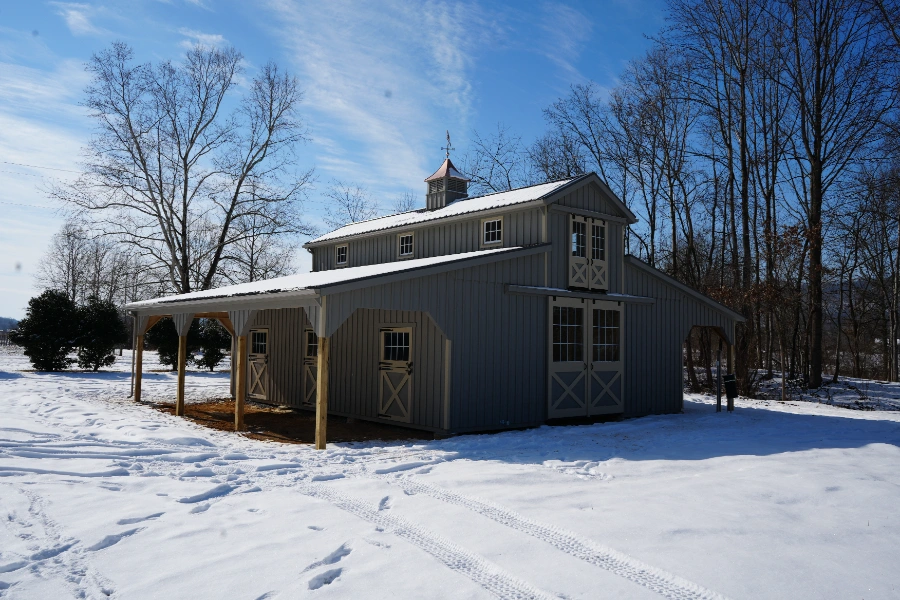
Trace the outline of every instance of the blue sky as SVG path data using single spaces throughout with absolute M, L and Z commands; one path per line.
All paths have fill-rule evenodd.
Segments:
M 0 5 L 0 316 L 23 317 L 28 298 L 34 294 L 34 269 L 62 220 L 44 191 L 56 180 L 76 176 L 80 150 L 91 135 L 91 123 L 79 103 L 87 80 L 83 65 L 91 55 L 119 39 L 133 45 L 140 60 L 177 59 L 191 43 L 231 44 L 244 54 L 248 76 L 270 59 L 299 76 L 306 95 L 302 110 L 311 138 L 300 150 L 301 165 L 315 167 L 318 181 L 306 205 L 309 221 L 319 224 L 324 207 L 321 193 L 332 178 L 364 185 L 386 210 L 406 189 L 425 195 L 422 180 L 440 165 L 445 130 L 450 129 L 457 155 L 464 152 L 473 129 L 488 132 L 501 122 L 528 142 L 546 129 L 540 111 L 566 92 L 571 84 L 591 80 L 610 88 L 626 63 L 646 51 L 651 36 L 664 25 L 662 3 L 656 0 L 579 2 L 360 2 L 275 0 L 254 2 L 217 2 L 213 0 L 146 0 L 94 2 L 48 2 L 17 0 Z M 310 267 L 305 250 L 297 258 L 303 271 Z

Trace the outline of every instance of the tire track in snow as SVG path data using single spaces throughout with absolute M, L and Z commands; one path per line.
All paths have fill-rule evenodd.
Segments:
M 543 541 L 569 555 L 606 570 L 673 600 L 727 600 L 723 595 L 688 581 L 678 576 L 648 565 L 627 555 L 580 537 L 573 533 L 534 521 L 508 509 L 432 485 L 414 481 L 406 477 L 375 476 L 380 479 L 396 484 L 408 493 L 423 494 L 440 501 L 463 507 L 503 525 Z
M 494 564 L 400 517 L 394 516 L 370 506 L 344 493 L 339 493 L 321 484 L 304 483 L 296 486 L 300 492 L 312 497 L 324 500 L 341 509 L 387 530 L 413 544 L 434 557 L 451 569 L 466 576 L 486 590 L 500 598 L 521 600 L 534 599 L 550 599 L 552 596 L 518 579 Z

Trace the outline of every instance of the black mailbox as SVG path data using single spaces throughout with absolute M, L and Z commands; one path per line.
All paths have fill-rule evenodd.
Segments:
M 722 378 L 724 385 L 727 398 L 731 400 L 738 396 L 737 389 L 736 376 L 733 374 L 725 374 Z

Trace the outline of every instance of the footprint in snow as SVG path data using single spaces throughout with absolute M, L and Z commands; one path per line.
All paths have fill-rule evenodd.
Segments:
M 160 513 L 156 513 L 143 517 L 138 517 L 121 519 L 116 523 L 119 525 L 128 525 L 137 523 L 157 518 L 163 515 L 165 513 L 161 512 Z
M 345 542 L 343 545 L 324 558 L 311 564 L 305 568 L 303 572 L 306 572 L 322 566 L 331 565 L 339 562 L 352 552 L 352 548 Z M 338 569 L 338 576 L 340 573 L 340 569 Z M 314 590 L 318 588 L 310 588 Z
M 88 551 L 98 551 L 109 547 L 116 544 L 123 539 L 144 530 L 146 528 L 136 528 L 120 533 L 106 536 L 101 540 L 95 544 L 87 548 Z
M 378 508 L 379 511 L 387 510 L 392 507 L 392 501 L 390 496 L 385 496 L 380 502 Z
M 326 585 L 330 585 L 342 575 L 342 568 L 340 568 L 329 570 L 314 577 L 309 581 L 308 586 L 310 590 L 316 590 Z
M 316 531 L 320 531 L 324 530 L 324 528 L 319 526 L 311 525 L 307 528 Z

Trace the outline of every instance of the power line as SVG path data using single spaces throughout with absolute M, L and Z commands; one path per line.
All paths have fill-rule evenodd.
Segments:
M 0 163 L 25 167 L 59 171 L 79 174 L 83 172 L 80 171 L 70 170 L 43 166 L 12 162 L 8 161 L 0 161 Z

